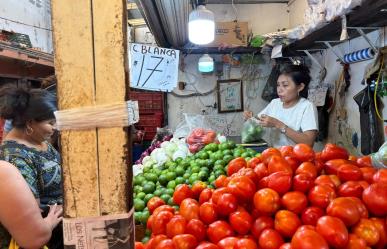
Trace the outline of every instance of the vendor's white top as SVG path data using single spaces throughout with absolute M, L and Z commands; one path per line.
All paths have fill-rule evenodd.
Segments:
M 283 102 L 278 98 L 272 100 L 266 107 L 266 108 L 259 113 L 258 116 L 265 114 L 279 120 L 285 124 L 293 130 L 303 132 L 311 130 L 318 130 L 318 117 L 317 110 L 314 104 L 308 100 L 304 98 L 300 98 L 299 102 L 295 105 L 289 108 L 283 108 Z M 295 143 L 279 130 L 275 128 L 266 128 L 264 138 L 269 144 L 274 147 L 278 147 L 286 145 L 295 145 Z

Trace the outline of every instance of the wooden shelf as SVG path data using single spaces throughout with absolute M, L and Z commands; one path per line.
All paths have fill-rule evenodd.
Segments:
M 382 27 L 387 26 L 387 0 L 367 0 L 363 2 L 362 6 L 355 8 L 352 12 L 347 15 L 347 27 Z M 323 43 L 316 43 L 316 41 L 338 41 L 341 33 L 341 19 L 339 18 L 308 35 L 304 38 L 295 42 L 284 48 L 283 52 L 284 56 L 291 56 L 300 55 L 303 53 L 296 50 L 315 49 L 327 48 Z M 351 40 L 352 39 L 359 36 L 356 30 L 348 29 L 348 34 Z M 365 33 L 373 31 L 371 30 L 364 30 Z

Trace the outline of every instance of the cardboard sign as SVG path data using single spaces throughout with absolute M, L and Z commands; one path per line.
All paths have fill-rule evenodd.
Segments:
M 238 46 L 247 46 L 248 28 L 248 23 L 246 22 L 216 22 L 215 35 L 214 43 L 213 41 L 210 45 L 211 46 L 227 45 Z
M 150 46 L 143 44 L 139 44 L 133 43 L 131 46 L 131 55 L 130 59 L 131 63 L 130 74 L 130 87 L 147 90 L 162 91 L 171 91 L 177 85 L 178 77 L 179 54 L 179 50 Z

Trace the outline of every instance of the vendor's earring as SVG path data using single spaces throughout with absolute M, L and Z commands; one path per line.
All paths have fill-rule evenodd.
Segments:
M 27 126 L 25 130 L 25 133 L 29 136 L 33 133 L 33 129 L 31 127 Z

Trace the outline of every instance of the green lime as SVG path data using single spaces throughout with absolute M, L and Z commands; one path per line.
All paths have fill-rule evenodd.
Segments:
M 165 192 L 164 193 L 169 195 L 172 196 L 174 192 L 174 190 L 172 189 L 166 188 Z
M 223 161 L 226 163 L 224 164 L 227 164 L 232 160 L 234 159 L 233 155 L 226 155 L 223 157 Z
M 147 194 L 144 198 L 144 202 L 147 203 L 148 203 L 149 200 L 153 197 L 155 196 L 152 194 Z
M 223 170 L 225 167 L 223 165 L 217 164 L 219 165 L 215 165 L 213 169 L 213 172 L 219 170 Z
M 150 215 L 149 211 L 147 210 L 142 212 L 141 211 L 139 219 L 142 225 L 143 223 L 144 225 L 146 224 L 148 219 Z
M 201 166 L 200 171 L 204 171 L 208 173 L 211 171 L 206 167 L 202 167 Z
M 158 179 L 159 183 L 163 186 L 167 186 L 166 185 L 168 182 L 168 180 L 165 174 L 161 174 Z
M 223 167 L 227 164 L 226 163 L 224 160 L 220 159 L 218 160 L 216 160 L 215 165 L 215 166 L 220 165 Z
M 133 200 L 135 211 L 143 211 L 143 209 L 144 209 L 146 205 L 144 201 L 139 199 L 135 199 Z
M 176 177 L 176 173 L 174 172 L 169 172 L 166 174 L 166 178 L 168 179 L 168 181 L 174 180 Z
M 185 172 L 185 169 L 183 167 L 179 166 L 177 168 L 176 166 L 175 172 L 177 176 L 183 176 Z
M 247 162 L 248 161 L 252 158 L 250 157 L 247 157 L 245 158 Z
M 158 179 L 158 176 L 154 173 L 149 173 L 145 174 L 145 179 L 152 182 L 156 183 Z
M 177 211 L 179 211 L 179 206 L 175 205 L 172 207 Z
M 232 141 L 227 141 L 226 144 L 227 144 L 227 148 L 232 150 L 233 149 L 236 147 L 236 143 Z
M 153 194 L 155 195 L 153 196 L 161 196 L 162 194 L 162 192 L 161 187 L 160 189 L 156 189 Z
M 225 172 L 222 170 L 218 170 L 216 171 L 215 172 L 215 176 L 216 178 L 220 176 L 221 175 L 225 175 Z
M 156 184 L 152 182 L 145 182 L 143 186 L 142 185 L 143 189 L 143 192 L 147 194 L 152 193 L 156 190 Z
M 207 180 L 208 176 L 209 178 L 209 173 L 205 171 L 200 171 L 198 174 L 198 179 L 203 180 Z
M 152 172 L 158 176 L 161 174 L 162 170 L 160 168 L 156 168 L 155 170 L 154 168 Z
M 179 157 L 177 158 L 176 158 L 175 162 L 176 164 L 180 164 L 182 162 L 183 158 Z
M 245 152 L 241 154 L 241 157 L 246 158 L 250 156 L 251 155 L 247 152 Z
M 171 206 L 175 205 L 174 200 L 173 202 L 173 198 L 170 198 L 167 203 L 167 204 Z
M 203 151 L 201 151 L 201 153 L 199 157 L 200 159 L 205 160 L 203 159 L 208 159 L 209 158 L 209 154 L 207 152 Z
M 198 173 L 193 173 L 189 178 L 189 183 L 192 184 L 198 180 L 199 180 L 198 175 Z
M 183 161 L 178 165 L 184 168 L 185 169 L 189 167 L 190 165 L 189 161 Z
M 223 155 L 221 151 L 218 151 L 213 154 L 215 154 L 215 158 L 216 160 L 220 160 L 223 159 Z
M 143 191 L 143 187 L 138 185 L 134 186 L 133 189 L 134 193 L 139 193 Z
M 180 176 L 175 179 L 176 185 L 177 185 L 185 183 L 185 178 Z
M 176 186 L 176 182 L 173 180 L 171 181 L 169 181 L 167 185 L 167 188 L 172 189 L 174 190 Z
M 191 169 L 193 167 L 198 167 L 198 165 L 196 161 L 192 160 L 191 162 L 190 160 L 190 165 Z
M 146 195 L 146 193 L 142 192 L 141 192 L 137 194 L 136 197 L 137 198 L 143 200 Z
M 224 156 L 228 155 L 232 155 L 233 154 L 232 150 L 228 149 L 224 150 L 222 152 Z
M 198 166 L 194 167 L 192 167 L 191 170 L 192 173 L 198 173 L 200 171 L 200 167 Z
M 140 224 L 141 223 L 140 219 L 141 217 L 141 213 L 143 212 L 135 212 L 134 215 L 135 222 L 136 224 Z
M 208 182 L 212 184 L 215 180 L 216 180 L 215 175 L 211 175 L 208 179 Z
M 146 236 L 140 241 L 144 244 L 148 244 L 146 243 L 150 240 L 150 236 Z
M 145 174 L 150 172 L 152 169 L 152 167 L 144 167 L 143 170 L 144 175 Z
M 167 194 L 164 194 L 159 197 L 166 203 L 168 202 L 168 201 L 171 197 L 171 196 Z
M 144 182 L 145 181 L 145 177 L 141 174 L 139 175 L 138 175 L 134 177 L 134 182 L 133 180 L 134 185 L 141 185 L 143 181 Z
M 150 236 L 152 232 L 151 231 L 150 229 L 146 229 L 145 232 L 145 236 Z
M 218 149 L 220 150 L 224 150 L 229 149 L 228 143 L 226 142 L 224 143 L 222 143 L 218 145 Z
M 190 177 L 190 173 L 185 173 L 183 176 L 184 179 L 188 179 Z

